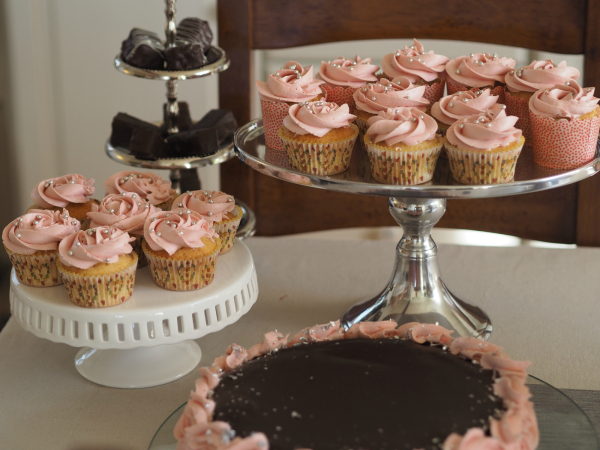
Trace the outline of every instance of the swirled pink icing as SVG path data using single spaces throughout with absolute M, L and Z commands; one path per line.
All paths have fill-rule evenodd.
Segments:
M 396 322 L 392 320 L 387 321 L 373 322 L 360 322 L 353 325 L 345 332 L 343 338 L 346 339 L 355 339 L 360 338 L 377 339 L 392 336 L 397 326 L 398 326 Z
M 343 339 L 344 335 L 344 331 L 340 327 L 340 320 L 322 325 L 317 325 L 305 328 L 299 332 L 289 341 L 288 346 L 290 346 L 315 342 L 327 341 Z
M 60 211 L 32 209 L 24 215 L 18 218 L 6 226 L 2 233 L 2 240 L 7 249 L 15 253 L 30 255 L 39 250 L 47 251 L 57 250 L 60 241 L 66 237 L 80 230 L 81 225 L 79 221 L 71 218 L 67 210 L 63 209 L 62 214 Z
M 270 352 L 275 351 L 286 346 L 289 335 L 284 335 L 276 331 L 265 334 L 265 338 L 263 342 L 253 346 L 248 349 L 248 360 L 251 360 L 259 356 L 261 356 Z
M 402 49 L 384 56 L 382 62 L 382 66 L 384 73 L 387 77 L 393 78 L 399 76 L 406 76 L 413 84 L 422 80 L 429 82 L 441 77 L 445 69 L 446 65 L 449 60 L 446 56 L 440 55 L 436 55 L 432 50 L 425 52 L 423 45 L 414 38 L 414 43 L 410 47 L 406 46 Z
M 325 81 L 313 79 L 313 65 L 305 67 L 294 61 L 289 61 L 284 64 L 284 66 L 275 73 L 268 76 L 267 82 L 260 81 L 256 81 L 257 86 L 260 98 L 267 101 L 288 102 L 302 102 L 311 100 L 323 92 L 320 86 Z
M 430 324 L 423 324 L 416 322 L 411 322 L 402 325 L 396 330 L 396 335 L 402 338 L 404 338 L 420 344 L 429 343 L 437 345 L 441 344 L 445 344 L 453 340 L 450 336 L 453 332 L 438 325 Z
M 148 245 L 152 250 L 159 251 L 164 250 L 170 255 L 172 255 L 181 248 L 198 248 L 205 247 L 202 238 L 213 239 L 218 236 L 210 224 L 195 212 L 187 213 L 183 211 L 175 212 L 160 211 L 146 219 L 144 227 L 144 237 Z
M 558 84 L 563 84 L 568 81 L 574 81 L 579 78 L 580 72 L 576 68 L 568 66 L 565 60 L 556 65 L 552 60 L 543 60 L 541 61 L 534 61 L 528 65 L 516 70 L 512 70 L 506 74 L 505 82 L 509 90 L 515 92 L 519 92 L 523 91 L 530 92 L 535 92 L 541 89 L 549 89 Z
M 291 131 L 299 135 L 303 135 L 310 134 L 321 138 L 333 129 L 349 127 L 351 122 L 357 117 L 349 113 L 349 107 L 346 103 L 339 106 L 336 103 L 317 101 L 303 103 L 290 106 L 288 115 L 283 120 L 283 125 Z
M 349 59 L 342 57 L 328 62 L 322 61 L 319 73 L 317 77 L 323 80 L 333 86 L 340 86 L 358 88 L 369 82 L 374 82 L 378 80 L 374 74 L 379 70 L 379 66 L 373 65 L 370 58 L 361 59 L 358 55 L 353 59 Z
M 81 175 L 77 174 L 69 174 L 63 176 L 42 181 L 32 189 L 31 197 L 35 204 L 43 208 L 61 207 L 64 208 L 70 203 L 84 203 L 88 202 L 90 196 L 94 194 L 95 190 L 93 186 L 95 179 L 87 179 Z
M 446 65 L 446 72 L 449 78 L 460 85 L 474 87 L 493 86 L 496 82 L 501 83 L 505 83 L 505 77 L 514 67 L 516 63 L 512 58 L 499 58 L 496 54 L 492 55 L 488 53 L 477 53 L 470 56 L 463 56 L 450 60 Z
M 123 231 L 136 235 L 143 234 L 144 222 L 150 216 L 158 212 L 158 209 L 143 199 L 137 194 L 129 192 L 120 194 L 108 194 L 99 205 L 93 204 L 92 211 L 86 214 L 91 220 L 89 227 L 109 226 L 113 226 Z
M 596 108 L 600 99 L 593 96 L 596 88 L 582 88 L 574 81 L 569 82 L 569 84 L 556 85 L 549 89 L 541 90 L 537 91 L 529 100 L 529 108 L 532 113 L 545 117 L 571 119 L 579 117 L 592 111 Z
M 450 125 L 456 121 L 477 114 L 485 113 L 490 108 L 496 115 L 501 109 L 505 109 L 504 105 L 497 104 L 498 96 L 492 95 L 490 89 L 485 89 L 478 91 L 461 91 L 444 97 L 434 104 L 431 109 L 431 115 L 444 124 Z
M 152 172 L 123 171 L 113 174 L 113 175 L 103 182 L 107 194 L 120 194 L 124 192 L 130 192 L 136 194 L 153 205 L 158 205 L 169 200 L 175 192 L 171 187 L 171 182 L 164 180 L 159 176 Z
M 175 212 L 182 210 L 195 212 L 201 215 L 208 223 L 220 222 L 227 218 L 226 214 L 233 211 L 235 206 L 235 201 L 234 197 L 220 191 L 205 191 L 200 190 L 196 191 L 189 191 L 176 198 L 171 208 Z
M 114 227 L 96 227 L 84 231 L 82 230 L 68 236 L 61 241 L 59 245 L 59 256 L 62 263 L 67 266 L 71 266 L 83 269 L 87 269 L 99 263 L 117 263 L 120 255 L 129 254 L 133 250 L 130 244 L 135 238 L 129 236 L 129 234 Z
M 371 117 L 367 122 L 369 127 L 366 133 L 374 142 L 379 142 L 384 141 L 389 146 L 401 143 L 411 146 L 435 138 L 438 126 L 435 120 L 428 115 L 415 108 L 391 108 L 386 111 L 382 111 L 376 116 Z
M 390 80 L 382 78 L 376 83 L 367 85 L 355 91 L 353 97 L 356 103 L 358 109 L 372 114 L 376 114 L 380 111 L 384 111 L 389 108 L 408 107 L 417 108 L 425 112 L 430 102 L 422 96 L 425 92 L 425 86 L 416 86 L 412 84 L 408 78 L 401 76 Z
M 496 114 L 492 113 L 490 109 L 484 114 L 478 115 L 474 115 L 468 118 L 456 121 L 447 131 L 446 136 L 449 143 L 462 149 L 475 150 L 489 150 L 507 145 L 521 139 L 522 131 L 514 127 L 519 117 L 514 116 L 507 116 L 503 109 Z

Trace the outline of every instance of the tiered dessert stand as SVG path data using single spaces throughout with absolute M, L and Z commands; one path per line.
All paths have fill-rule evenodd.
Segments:
M 255 119 L 237 130 L 235 137 L 236 151 L 240 159 L 255 170 L 272 177 L 297 184 L 335 191 L 366 195 L 383 196 L 389 197 L 389 211 L 405 233 L 397 246 L 396 259 L 390 281 L 379 294 L 348 309 L 342 318 L 343 325 L 347 327 L 359 321 L 393 319 L 400 323 L 416 321 L 439 324 L 455 331 L 457 335 L 488 338 L 492 330 L 491 320 L 481 309 L 455 297 L 448 289 L 442 280 L 437 259 L 437 247 L 430 235 L 431 230 L 444 214 L 447 199 L 465 199 L 498 197 L 528 193 L 555 188 L 580 181 L 593 175 L 600 170 L 600 155 L 598 148 L 594 160 L 582 167 L 572 170 L 550 170 L 534 164 L 531 148 L 525 147 L 518 161 L 514 182 L 497 185 L 463 185 L 453 181 L 447 160 L 439 158 L 432 181 L 423 185 L 405 186 L 383 185 L 372 179 L 368 157 L 357 142 L 352 156 L 350 168 L 341 174 L 330 176 L 320 176 L 302 173 L 292 170 L 288 164 L 279 162 L 283 159 L 271 157 L 273 150 L 265 147 L 262 119 Z

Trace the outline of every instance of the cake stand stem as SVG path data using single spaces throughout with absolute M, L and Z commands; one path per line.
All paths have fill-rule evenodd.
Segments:
M 430 234 L 432 229 L 445 213 L 446 207 L 446 199 L 397 198 L 391 197 L 388 202 L 391 215 L 403 229 L 404 234 L 397 246 L 395 264 L 390 281 L 380 294 L 371 299 L 358 303 L 350 308 L 343 316 L 342 323 L 346 328 L 359 321 L 393 319 L 399 323 L 416 322 L 438 323 L 446 328 L 455 330 L 456 335 L 478 337 L 487 340 L 492 330 L 491 321 L 482 310 L 455 297 L 447 288 L 442 280 L 437 258 L 437 247 Z

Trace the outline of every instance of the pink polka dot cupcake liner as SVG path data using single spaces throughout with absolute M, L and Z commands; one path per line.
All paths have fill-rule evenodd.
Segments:
M 517 116 L 519 119 L 515 125 L 515 127 L 521 129 L 525 138 L 525 145 L 530 146 L 532 145 L 533 138 L 531 128 L 529 116 L 529 100 L 515 95 L 512 95 L 510 91 L 506 90 L 505 91 L 506 111 L 507 115 Z
M 277 133 L 283 123 L 283 119 L 288 115 L 289 107 L 288 103 L 267 101 L 260 99 L 265 139 L 266 146 L 278 151 L 285 151 L 282 142 Z
M 357 88 L 336 86 L 334 87 L 327 85 L 323 85 L 323 87 L 327 93 L 327 102 L 333 102 L 340 106 L 343 104 L 348 104 L 350 112 L 354 111 L 355 107 L 355 103 L 353 95 Z
M 447 85 L 448 95 L 454 94 L 460 91 L 476 91 L 488 88 L 490 87 L 483 87 L 479 88 L 475 87 L 460 86 L 448 80 Z M 491 95 L 499 96 L 497 103 L 501 104 L 505 104 L 505 95 L 503 86 L 497 86 L 491 89 Z
M 429 107 L 429 110 L 433 104 L 441 99 L 443 95 L 444 91 L 445 84 L 445 80 L 439 80 L 441 81 L 431 84 L 425 84 L 425 91 L 423 97 L 427 99 L 430 102 Z
M 600 116 L 596 115 L 585 119 L 576 118 L 571 120 L 563 119 L 557 120 L 553 118 L 539 116 L 529 111 L 529 115 L 533 138 L 533 154 L 535 163 L 548 168 L 559 169 L 573 169 L 584 165 L 594 160 L 600 126 Z

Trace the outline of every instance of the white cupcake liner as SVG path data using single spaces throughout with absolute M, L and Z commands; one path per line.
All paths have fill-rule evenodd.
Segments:
M 57 267 L 56 262 L 58 258 L 58 251 L 47 251 L 43 253 L 37 253 L 30 255 L 14 253 L 5 247 L 15 271 L 18 280 L 23 284 L 34 287 L 48 287 L 62 284 L 63 282 L 61 275 Z
M 236 218 L 228 221 L 220 222 L 214 222 L 213 227 L 218 234 L 222 244 L 220 254 L 224 254 L 231 250 L 235 241 L 235 236 L 243 215 L 243 212 L 239 206 L 235 206 L 234 211 L 237 213 Z

